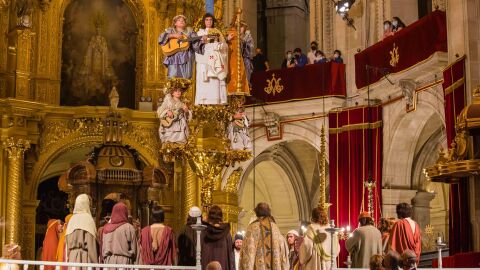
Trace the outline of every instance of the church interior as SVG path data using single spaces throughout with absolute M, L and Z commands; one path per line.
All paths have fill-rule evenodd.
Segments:
M 441 253 L 445 258 L 468 253 L 478 262 L 480 247 L 480 120 L 480 22 L 480 0 L 99 0 L 0 0 L 0 144 L 2 148 L 0 172 L 0 244 L 17 243 L 22 246 L 22 259 L 38 260 L 49 218 L 63 219 L 72 211 L 76 196 L 86 192 L 92 199 L 92 216 L 99 225 L 117 201 L 125 201 L 132 218 L 148 226 L 152 205 L 160 205 L 165 211 L 165 222 L 177 232 L 183 228 L 191 207 L 220 206 L 233 234 L 244 231 L 255 216 L 253 210 L 258 202 L 268 202 L 282 234 L 294 229 L 301 231 L 310 223 L 312 210 L 320 205 L 329 205 L 329 218 L 340 228 L 357 228 L 359 212 L 368 211 L 376 222 L 383 218 L 396 218 L 395 206 L 403 201 L 412 205 L 413 217 L 421 229 L 423 267 L 431 266 L 438 253 L 438 238 L 448 245 Z M 235 84 L 236 90 L 249 86 L 250 93 L 229 96 L 227 105 L 197 105 L 195 75 L 184 95 L 194 118 L 187 123 L 190 131 L 187 143 L 181 146 L 162 141 L 159 135 L 160 120 L 156 110 L 164 101 L 170 78 L 159 37 L 177 15 L 184 14 L 187 26 L 196 31 L 206 11 L 212 11 L 219 28 L 240 30 L 240 18 L 251 35 L 254 46 L 262 51 L 268 64 L 267 70 L 252 72 L 249 82 Z M 234 149 L 228 134 L 232 111 L 244 102 L 251 148 Z M 313 40 L 317 43 L 315 50 L 324 52 L 326 62 L 290 68 L 288 52 L 311 53 Z M 404 28 L 392 34 L 386 33 L 385 22 L 400 17 Z M 342 239 L 339 263 L 348 256 Z M 337 50 L 341 53 L 342 64 L 333 60 Z M 225 80 L 235 80 L 234 67 Z

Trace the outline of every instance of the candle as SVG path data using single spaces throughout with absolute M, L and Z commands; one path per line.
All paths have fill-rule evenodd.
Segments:
M 440 235 L 438 238 L 437 236 L 437 244 L 442 244 L 442 239 Z

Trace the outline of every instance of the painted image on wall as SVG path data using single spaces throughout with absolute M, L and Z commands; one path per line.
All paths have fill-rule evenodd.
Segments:
M 113 86 L 117 88 L 120 98 L 119 107 L 135 108 L 135 74 L 136 38 L 137 34 L 135 21 L 129 8 L 122 0 L 73 0 L 66 10 L 64 15 L 61 80 L 61 105 L 74 106 L 88 105 L 95 106 L 109 106 L 108 96 Z

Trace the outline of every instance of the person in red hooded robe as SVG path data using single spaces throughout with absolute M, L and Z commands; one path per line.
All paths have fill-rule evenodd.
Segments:
M 43 243 L 42 254 L 42 261 L 48 261 L 57 262 L 57 252 L 59 241 L 59 236 L 62 231 L 63 226 L 60 220 L 56 219 L 49 219 L 47 224 L 47 228 L 45 236 Z M 51 270 L 55 269 L 55 266 L 45 266 L 45 270 Z
M 163 224 L 164 220 L 164 210 L 159 206 L 153 206 L 151 217 L 152 218 L 153 224 L 144 228 L 141 230 L 140 241 L 142 263 L 146 265 L 174 265 L 176 261 L 177 255 L 175 240 L 175 237 L 172 228 Z
M 396 209 L 397 215 L 399 219 L 394 225 L 390 234 L 388 245 L 390 249 L 402 254 L 407 250 L 411 250 L 415 252 L 416 256 L 418 262 L 421 252 L 421 242 L 420 227 L 415 221 L 410 218 L 412 214 L 412 208 L 409 204 L 405 203 L 397 204 Z
M 132 224 L 128 223 L 128 209 L 126 205 L 120 202 L 113 207 L 111 218 L 109 223 L 105 225 L 103 230 L 102 253 L 104 264 L 136 264 L 139 260 L 139 248 L 135 229 Z

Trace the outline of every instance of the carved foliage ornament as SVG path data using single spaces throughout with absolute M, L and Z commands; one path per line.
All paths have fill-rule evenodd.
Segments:
M 12 137 L 9 138 L 3 142 L 3 146 L 6 151 L 7 151 L 8 157 L 10 159 L 18 159 L 23 158 L 24 152 L 30 148 L 30 143 L 28 140 L 20 138 L 16 139 Z

